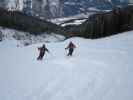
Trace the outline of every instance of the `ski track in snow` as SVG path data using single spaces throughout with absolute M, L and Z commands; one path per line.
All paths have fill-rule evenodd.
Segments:
M 43 61 L 37 61 L 36 58 L 38 54 L 37 48 L 40 44 L 33 45 L 25 47 L 19 47 L 11 46 L 11 42 L 9 47 L 5 45 L 8 45 L 4 41 L 0 43 L 0 74 L 0 100 L 132 100 L 133 96 L 132 97 L 133 87 L 133 81 L 132 77 L 133 73 L 132 63 L 133 55 L 132 51 L 133 49 L 133 42 L 132 44 L 133 37 L 132 32 L 133 31 L 129 32 L 107 38 L 95 40 L 84 39 L 80 38 L 72 38 L 63 42 L 59 43 L 48 43 L 46 44 L 50 52 L 45 55 Z M 66 56 L 67 52 L 64 50 L 65 46 L 70 42 L 68 41 L 74 41 L 77 47 L 74 52 L 73 56 L 71 57 Z

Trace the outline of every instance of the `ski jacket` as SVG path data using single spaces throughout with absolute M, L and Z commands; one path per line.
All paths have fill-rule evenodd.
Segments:
M 76 47 L 71 41 L 69 44 L 65 49 L 71 49 L 76 48 Z
M 39 53 L 45 53 L 45 51 L 49 52 L 49 50 L 45 47 L 40 47 L 37 49 L 41 52 Z

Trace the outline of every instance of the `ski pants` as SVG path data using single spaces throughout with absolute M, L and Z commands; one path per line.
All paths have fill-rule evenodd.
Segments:
M 69 51 L 68 56 L 72 56 L 73 52 L 73 48 L 69 48 Z
M 40 52 L 40 53 L 37 59 L 40 60 L 42 60 L 45 53 L 46 52 Z

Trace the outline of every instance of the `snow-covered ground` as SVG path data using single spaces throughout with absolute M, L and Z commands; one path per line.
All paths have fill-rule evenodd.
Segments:
M 46 43 L 47 48 L 50 50 L 50 53 L 47 53 L 42 61 L 37 61 L 38 52 L 37 47 L 41 46 L 44 43 L 34 44 L 29 46 L 23 47 L 17 47 L 13 44 L 17 43 L 13 40 L 4 41 L 0 42 L 0 100 L 133 100 L 133 77 L 132 79 L 133 73 L 133 31 L 129 32 L 102 39 L 92 40 L 75 37 L 70 39 L 63 42 L 50 43 Z M 72 57 L 67 57 L 66 54 L 65 48 L 69 42 L 69 41 L 73 41 L 77 47 Z

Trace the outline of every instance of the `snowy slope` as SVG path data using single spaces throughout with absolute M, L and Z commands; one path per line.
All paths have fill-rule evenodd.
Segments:
M 132 100 L 133 98 L 133 77 L 132 79 L 133 73 L 133 61 L 132 63 L 133 55 L 133 31 L 129 32 L 110 37 L 102 39 L 94 40 L 85 39 L 81 38 L 72 38 L 63 42 L 55 43 L 46 43 L 47 46 L 51 53 L 47 53 L 42 61 L 37 61 L 36 58 L 38 55 L 37 47 L 42 45 L 42 43 L 29 46 L 25 47 L 17 47 L 13 45 L 14 41 L 13 40 L 0 42 L 0 100 Z M 75 51 L 73 57 L 66 57 L 66 52 L 64 49 L 71 39 L 77 46 Z
M 11 45 L 12 43 L 12 42 L 10 43 L 10 40 L 14 41 L 13 44 L 16 46 L 20 46 L 33 44 L 41 42 L 54 42 L 61 41 L 65 39 L 65 37 L 52 33 L 51 34 L 45 33 L 44 33 L 40 35 L 33 35 L 27 32 L 18 31 L 18 30 L 11 29 L 0 27 L 0 32 L 2 35 L 2 40 L 6 40 L 7 43 L 8 41 Z

